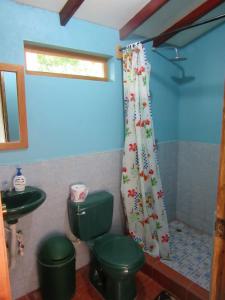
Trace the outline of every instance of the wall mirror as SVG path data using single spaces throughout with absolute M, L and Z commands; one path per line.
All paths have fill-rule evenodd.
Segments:
M 25 99 L 24 67 L 19 65 L 8 64 L 0 63 L 0 150 L 8 150 L 28 148 L 27 127 L 26 108 Z

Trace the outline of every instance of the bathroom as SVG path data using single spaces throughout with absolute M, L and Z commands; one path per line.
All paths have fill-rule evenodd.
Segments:
M 130 41 L 121 41 L 118 30 L 74 18 L 64 27 L 61 27 L 56 13 L 26 5 L 22 5 L 10 0 L 0 0 L 0 6 L 0 62 L 4 63 L 24 65 L 24 45 L 25 41 L 67 49 L 77 49 L 88 53 L 105 55 L 108 59 L 109 81 L 84 80 L 55 77 L 25 75 L 26 109 L 29 148 L 19 150 L 1 151 L 0 184 L 6 181 L 10 184 L 18 166 L 21 167 L 28 185 L 39 187 L 47 193 L 46 201 L 34 212 L 20 219 L 17 226 L 23 233 L 25 247 L 23 256 L 17 256 L 16 267 L 10 272 L 10 280 L 13 299 L 17 299 L 39 288 L 36 266 L 36 250 L 41 240 L 50 232 L 64 233 L 68 228 L 67 201 L 70 184 L 83 181 L 88 187 L 90 193 L 97 190 L 106 190 L 114 195 L 114 205 L 112 233 L 124 233 L 124 215 L 120 193 L 122 157 L 124 137 L 124 114 L 121 61 L 115 57 L 115 45 L 126 46 Z M 225 62 L 224 58 L 225 44 L 224 38 L 225 24 L 223 23 L 180 49 L 180 55 L 188 59 L 177 64 L 183 67 L 186 76 L 195 77 L 188 83 L 177 83 L 172 77 L 180 78 L 181 69 L 163 57 L 170 58 L 175 56 L 173 49 L 158 49 L 154 52 L 150 43 L 145 44 L 147 58 L 151 64 L 151 75 L 150 86 L 155 133 L 158 146 L 158 157 L 162 182 L 165 194 L 165 203 L 169 222 L 177 219 L 212 238 L 213 232 L 218 178 L 224 92 L 224 78 Z M 76 247 L 77 270 L 89 264 L 89 254 L 84 242 L 80 242 Z

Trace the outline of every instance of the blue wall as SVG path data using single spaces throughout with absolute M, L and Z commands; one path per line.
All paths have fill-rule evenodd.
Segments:
M 120 61 L 111 58 L 110 63 L 111 69 L 110 73 L 111 81 L 104 82 L 26 75 L 26 98 L 29 140 L 29 148 L 26 150 L 1 152 L 1 163 L 14 163 L 52 158 L 121 148 L 123 143 L 123 111 Z M 0 61 L 7 63 L 24 64 L 24 57 L 23 44 L 24 40 L 31 41 L 90 52 L 103 54 L 113 57 L 115 45 L 119 43 L 119 36 L 116 30 L 77 20 L 73 18 L 65 27 L 60 26 L 58 14 L 53 13 L 23 5 L 7 0 L 0 0 L 0 39 L 1 43 L 0 52 Z
M 179 140 L 192 141 L 196 141 L 219 144 L 221 139 L 222 109 L 223 105 L 224 91 L 225 67 L 225 24 L 223 24 L 182 49 L 182 54 L 189 59 L 183 63 L 184 69 L 187 75 L 195 76 L 195 80 L 190 83 L 180 86 L 179 117 Z
M 121 74 L 121 63 L 113 57 L 116 44 L 120 43 L 118 31 L 79 20 L 73 19 L 64 27 L 59 26 L 59 19 L 57 14 L 19 4 L 9 0 L 0 0 L 0 38 L 1 42 L 0 53 L 0 61 L 9 63 L 24 64 L 23 41 L 31 41 L 94 53 L 99 53 L 110 56 L 110 82 L 104 82 L 36 76 L 26 75 L 26 97 L 29 140 L 29 148 L 25 150 L 1 152 L 1 163 L 16 163 L 103 151 L 123 148 L 123 112 Z M 213 143 L 220 143 L 221 116 L 223 97 L 223 87 L 225 64 L 224 56 L 225 42 L 222 38 L 225 24 L 197 40 L 182 50 L 184 55 L 189 59 L 183 64 L 186 72 L 196 77 L 194 82 L 178 87 L 170 77 L 178 74 L 179 70 L 151 50 L 151 44 L 146 44 L 147 56 L 152 65 L 151 80 L 150 85 L 151 89 L 153 113 L 156 134 L 156 138 L 161 142 L 175 140 L 203 141 Z M 11 18 L 6 17 L 10 14 Z M 178 101 L 180 96 L 179 107 Z
M 25 150 L 1 152 L 1 163 L 19 163 L 52 158 L 118 149 L 123 147 L 123 110 L 122 91 L 121 62 L 113 58 L 115 45 L 120 43 L 118 31 L 72 18 L 65 27 L 60 27 L 58 14 L 18 4 L 9 0 L 0 0 L 0 24 L 1 28 L 0 35 L 1 44 L 0 51 L 0 61 L 9 63 L 24 64 L 24 56 L 23 45 L 24 41 L 30 41 L 83 51 L 111 56 L 110 63 L 110 82 L 104 82 L 26 75 L 25 81 L 26 87 L 26 102 L 27 108 L 29 148 Z M 151 45 L 147 45 L 147 55 L 151 62 L 153 70 L 151 76 L 151 90 L 153 105 L 153 116 L 155 121 L 156 135 L 159 141 L 165 141 L 177 139 L 177 99 L 175 87 L 169 80 L 169 76 L 164 74 L 172 74 L 177 71 L 173 66 L 155 54 L 151 52 Z
M 152 112 L 154 121 L 155 135 L 156 139 L 160 142 L 171 141 L 176 141 L 178 137 L 178 109 L 179 91 L 175 82 L 170 78 L 173 76 L 177 76 L 178 72 L 177 67 L 172 64 L 168 61 L 152 50 L 152 45 L 148 43 L 146 46 L 146 52 L 148 59 L 151 64 L 150 87 L 151 98 L 152 104 Z M 170 50 L 160 50 L 163 55 L 167 56 L 171 55 Z

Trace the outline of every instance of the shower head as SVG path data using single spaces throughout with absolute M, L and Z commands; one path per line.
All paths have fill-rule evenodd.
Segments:
M 172 79 L 178 84 L 183 84 L 188 83 L 196 79 L 195 78 L 194 76 L 186 76 L 183 68 L 179 66 L 179 67 L 181 71 L 181 76 L 177 77 L 175 76 L 171 76 Z
M 171 61 L 180 71 L 180 76 L 171 76 L 172 79 L 178 84 L 183 84 L 188 83 L 196 79 L 195 78 L 194 76 L 186 76 L 184 71 L 183 67 L 179 64 L 176 62 L 188 60 L 187 59 L 187 58 L 179 56 L 178 48 L 170 46 L 166 46 L 164 47 L 159 47 L 162 49 L 174 49 L 175 51 L 175 57 L 173 58 L 169 58 L 161 53 L 155 48 L 152 48 L 152 50 L 160 56 L 168 61 Z
M 174 62 L 183 61 L 187 60 L 187 58 L 183 57 L 176 56 L 175 58 L 170 58 L 169 60 Z
M 174 48 L 175 52 L 175 57 L 174 58 L 170 58 L 169 60 L 175 62 L 183 61 L 187 60 L 187 58 L 183 57 L 180 56 L 178 50 L 178 48 Z
M 178 77 L 172 76 L 172 79 L 178 84 L 183 84 L 188 83 L 196 79 L 195 78 L 194 76 L 186 76 Z

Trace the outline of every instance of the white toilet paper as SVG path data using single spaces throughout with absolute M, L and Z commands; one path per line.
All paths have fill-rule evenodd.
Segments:
M 86 185 L 84 184 L 74 184 L 70 186 L 70 197 L 72 201 L 79 202 L 83 202 L 86 198 L 88 194 L 88 189 Z

